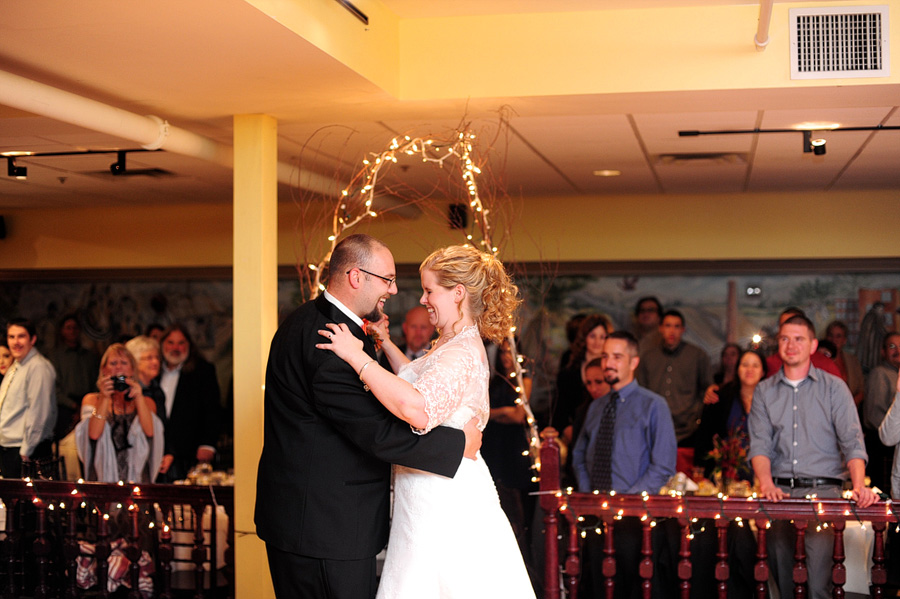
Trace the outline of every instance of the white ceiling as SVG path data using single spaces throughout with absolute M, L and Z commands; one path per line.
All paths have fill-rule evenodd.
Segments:
M 278 119 L 280 159 L 340 180 L 351 177 L 365 153 L 383 149 L 394 134 L 439 135 L 454 130 L 464 118 L 491 143 L 492 181 L 516 196 L 571 195 L 738 193 L 742 192 L 900 189 L 900 131 L 830 133 L 827 155 L 802 154 L 800 133 L 680 138 L 678 130 L 789 128 L 803 122 L 834 122 L 845 126 L 900 125 L 900 85 L 602 95 L 474 99 L 446 101 L 399 101 L 241 0 L 158 0 L 152 1 L 88 0 L 81 2 L 8 2 L 0 15 L 0 69 L 141 115 L 157 115 L 177 126 L 230 146 L 233 114 L 266 113 Z M 26 182 L 0 175 L 0 209 L 9 208 L 231 201 L 231 170 L 218 164 L 166 152 L 128 154 L 128 177 L 113 177 L 108 170 L 116 155 L 19 158 L 17 163 L 29 168 Z M 455 0 L 451 2 L 383 0 L 383 4 L 402 18 L 523 12 L 596 10 L 603 8 L 738 4 L 719 0 Z M 137 148 L 138 144 L 0 104 L 0 152 Z M 393 172 L 388 182 L 396 193 L 423 193 L 434 186 L 434 171 L 412 162 Z M 683 162 L 662 155 L 729 154 L 723 158 Z M 592 173 L 600 168 L 621 170 L 620 177 L 601 178 Z M 139 175 L 140 169 L 162 169 L 166 176 Z M 301 193 L 282 185 L 282 199 Z M 507 122 L 495 140 L 502 114 Z

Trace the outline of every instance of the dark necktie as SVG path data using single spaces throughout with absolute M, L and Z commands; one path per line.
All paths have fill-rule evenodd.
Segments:
M 593 465 L 591 473 L 591 485 L 593 490 L 608 491 L 612 489 L 611 470 L 611 460 L 614 443 L 614 433 L 619 393 L 614 391 L 611 395 L 608 403 L 605 407 L 597 438 L 595 443 Z

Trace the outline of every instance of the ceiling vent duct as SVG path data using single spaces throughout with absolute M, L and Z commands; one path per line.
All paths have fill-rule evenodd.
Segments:
M 800 8 L 790 9 L 791 79 L 812 79 L 882 77 L 889 77 L 889 12 L 887 6 L 864 6 L 858 7 Z

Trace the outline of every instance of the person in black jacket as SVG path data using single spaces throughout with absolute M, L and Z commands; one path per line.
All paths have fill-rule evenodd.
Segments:
M 192 467 L 199 462 L 209 463 L 214 460 L 222 416 L 222 411 L 219 386 L 214 365 L 208 362 L 198 353 L 187 329 L 182 325 L 177 323 L 170 326 L 163 335 L 161 345 L 163 361 L 160 377 L 160 385 L 165 395 L 165 452 L 156 482 L 171 482 L 185 478 Z
M 388 541 L 391 463 L 453 477 L 465 455 L 473 459 L 482 439 L 472 420 L 464 431 L 438 426 L 426 435 L 418 435 L 381 405 L 361 382 L 360 373 L 375 362 L 375 342 L 362 331 L 363 320 L 381 321 L 383 303 L 397 292 L 393 255 L 383 243 L 367 235 L 351 235 L 337 244 L 330 259 L 327 291 L 302 305 L 284 320 L 273 338 L 267 367 L 264 406 L 264 443 L 258 469 L 255 520 L 258 536 L 265 542 L 275 593 L 280 598 L 372 599 L 376 591 L 376 556 Z M 358 372 L 332 352 L 315 348 L 327 323 L 343 323 L 356 336 L 371 359 Z

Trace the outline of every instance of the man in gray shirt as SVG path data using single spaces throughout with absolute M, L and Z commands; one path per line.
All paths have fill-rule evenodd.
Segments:
M 882 344 L 882 354 L 884 361 L 869 372 L 866 385 L 865 398 L 862 404 L 862 417 L 869 458 L 868 471 L 872 484 L 886 490 L 890 484 L 890 474 L 895 450 L 894 446 L 886 446 L 879 438 L 878 431 L 894 399 L 900 365 L 900 333 L 888 333 Z
M 750 445 L 749 456 L 760 486 L 760 496 L 776 502 L 785 497 L 805 497 L 813 493 L 821 498 L 839 498 L 848 475 L 852 485 L 852 497 L 861 508 L 877 502 L 877 496 L 865 484 L 865 468 L 867 457 L 857 411 L 848 387 L 844 381 L 811 365 L 811 356 L 818 346 L 813 324 L 804 315 L 795 315 L 786 320 L 779 329 L 778 340 L 779 355 L 783 363 L 782 369 L 756 387 L 749 417 Z M 817 531 L 812 527 L 807 529 L 806 538 L 809 596 L 815 599 L 831 598 L 831 580 L 833 528 Z M 782 597 L 793 596 L 792 566 L 795 543 L 794 528 L 788 520 L 774 522 L 769 539 L 770 563 Z

